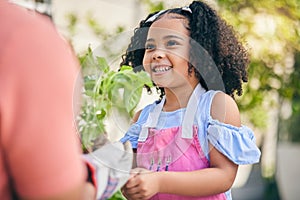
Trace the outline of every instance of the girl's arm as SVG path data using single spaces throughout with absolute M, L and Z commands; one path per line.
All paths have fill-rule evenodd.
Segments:
M 192 196 L 204 196 L 216 194 L 224 192 L 230 189 L 236 176 L 238 166 L 231 161 L 211 145 L 210 146 L 210 168 L 187 172 L 171 172 L 167 171 L 163 172 L 153 172 L 143 169 L 135 169 L 135 173 L 133 173 L 133 177 L 129 180 L 125 187 L 125 195 L 130 199 L 145 199 L 149 198 L 157 193 L 167 193 Z M 217 93 L 213 100 L 211 110 L 211 117 L 219 121 L 236 126 L 241 127 L 239 111 L 235 102 L 231 97 L 223 93 Z

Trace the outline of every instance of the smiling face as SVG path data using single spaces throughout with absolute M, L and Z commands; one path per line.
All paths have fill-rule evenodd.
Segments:
M 146 71 L 150 74 L 152 79 L 157 86 L 167 88 L 174 88 L 186 86 L 186 84 L 192 85 L 193 88 L 198 82 L 198 80 L 194 75 L 194 73 L 189 74 L 188 71 L 189 51 L 190 47 L 189 40 L 189 32 L 186 26 L 186 19 L 179 15 L 175 14 L 166 14 L 161 18 L 153 23 L 150 28 L 148 34 L 146 42 L 145 47 L 146 48 L 143 61 L 143 65 Z

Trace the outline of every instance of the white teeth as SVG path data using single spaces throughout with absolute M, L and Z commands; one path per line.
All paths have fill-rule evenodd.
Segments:
M 163 72 L 167 71 L 171 69 L 172 68 L 167 66 L 165 67 L 156 67 L 151 70 L 154 72 Z

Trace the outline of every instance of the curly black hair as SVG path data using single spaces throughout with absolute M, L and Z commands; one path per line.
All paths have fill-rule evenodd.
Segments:
M 194 70 L 196 76 L 203 87 L 207 90 L 211 89 L 222 90 L 233 98 L 236 93 L 238 96 L 242 95 L 242 83 L 248 81 L 247 72 L 247 67 L 249 63 L 249 57 L 247 49 L 241 43 L 237 34 L 230 25 L 217 14 L 218 13 L 205 3 L 198 1 L 193 1 L 186 9 L 180 8 L 174 8 L 159 13 L 157 12 L 149 14 L 146 19 L 141 21 L 138 28 L 136 28 L 130 42 L 125 54 L 123 53 L 121 65 L 127 65 L 132 66 L 135 71 L 143 70 L 142 64 L 145 51 L 145 44 L 149 28 L 153 22 L 158 20 L 164 15 L 168 13 L 174 13 L 182 16 L 188 20 L 188 26 L 187 28 L 190 32 L 190 45 L 191 43 L 189 66 L 188 70 L 190 74 Z M 163 88 L 159 88 L 161 97 L 165 94 Z M 153 20 L 148 20 L 152 17 L 155 16 Z M 150 92 L 150 87 L 146 89 Z

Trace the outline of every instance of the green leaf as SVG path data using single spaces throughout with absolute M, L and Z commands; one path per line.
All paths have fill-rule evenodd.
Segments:
M 84 82 L 84 86 L 85 90 L 93 90 L 95 86 L 95 80 L 87 77 L 85 77 Z
M 94 92 L 90 90 L 86 90 L 85 92 L 85 96 L 86 95 L 90 97 L 95 97 L 95 93 Z
M 139 102 L 142 94 L 143 85 L 139 87 L 132 90 L 128 90 L 128 89 L 124 91 L 123 100 L 125 107 L 127 112 L 130 113 L 135 109 Z
M 111 200 L 126 200 L 126 198 L 122 195 L 121 191 L 117 191 L 111 198 L 108 199 Z
M 120 71 L 131 70 L 132 72 L 133 68 L 130 66 L 123 65 L 122 67 L 121 65 Z
M 101 121 L 102 120 L 105 118 L 107 113 L 106 112 L 103 108 L 102 110 L 101 110 L 97 112 L 96 113 L 97 119 Z
M 98 65 L 100 69 L 101 70 L 105 73 L 107 73 L 108 72 L 110 68 L 109 65 L 108 65 L 106 60 L 104 59 L 106 58 L 100 57 L 95 58 L 97 59 L 98 63 Z

